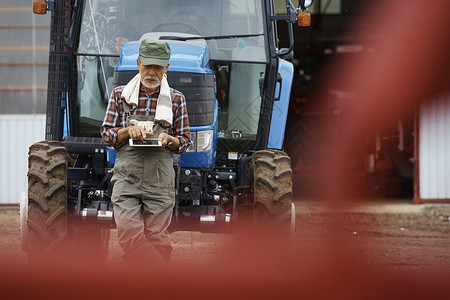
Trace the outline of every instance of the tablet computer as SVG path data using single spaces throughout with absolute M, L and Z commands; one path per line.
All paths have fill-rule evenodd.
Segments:
M 156 138 L 147 138 L 145 139 L 129 139 L 129 145 L 133 147 L 161 147 L 162 145 L 161 141 L 160 141 Z

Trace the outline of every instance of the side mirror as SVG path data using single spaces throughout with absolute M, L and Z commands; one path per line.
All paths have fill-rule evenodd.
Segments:
M 281 58 L 287 61 L 292 62 L 294 58 L 294 51 L 289 51 L 289 49 L 285 48 L 281 48 L 280 50 L 284 52 L 286 52 L 286 54 L 282 55 L 280 55 L 280 59 Z
M 299 6 L 302 10 L 304 10 L 312 5 L 313 1 L 314 0 L 298 0 Z

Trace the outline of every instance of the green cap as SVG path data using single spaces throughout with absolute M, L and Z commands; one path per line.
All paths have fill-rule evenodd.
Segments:
M 141 64 L 146 65 L 157 65 L 165 67 L 169 62 L 171 52 L 169 44 L 165 42 L 155 40 L 145 39 L 141 43 L 139 49 L 139 56 Z

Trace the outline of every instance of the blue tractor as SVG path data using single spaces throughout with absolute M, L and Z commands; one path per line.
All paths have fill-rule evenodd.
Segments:
M 34 0 L 34 12 L 43 13 L 52 10 L 47 108 L 46 140 L 32 145 L 29 150 L 28 199 L 23 200 L 21 211 L 23 247 L 31 255 L 46 253 L 77 233 L 80 228 L 86 228 L 98 235 L 99 241 L 107 240 L 110 228 L 114 228 L 114 217 L 110 197 L 113 186 L 109 182 L 114 170 L 115 150 L 106 147 L 100 136 L 100 129 L 111 89 L 116 86 L 125 84 L 138 72 L 136 62 L 140 40 L 147 38 L 165 40 L 170 44 L 172 54 L 167 75 L 170 86 L 182 92 L 186 97 L 192 144 L 186 153 L 174 156 L 174 167 L 176 171 L 176 200 L 172 228 L 194 229 L 205 224 L 236 224 L 249 217 L 293 230 L 295 225 L 295 208 L 292 202 L 292 172 L 288 155 L 282 150 L 293 75 L 293 64 L 284 58 L 292 57 L 293 41 L 293 23 L 308 24 L 308 14 L 302 12 L 313 1 L 300 1 L 296 8 L 290 0 L 283 1 L 287 12 L 277 15 L 272 0 L 141 0 L 131 1 L 109 0 L 68 0 L 50 1 Z M 287 21 L 289 33 L 289 48 L 278 48 L 276 21 Z

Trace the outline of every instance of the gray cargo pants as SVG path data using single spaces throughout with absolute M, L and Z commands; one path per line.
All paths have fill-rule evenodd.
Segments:
M 170 224 L 175 200 L 175 192 L 174 187 L 175 173 L 173 167 L 173 160 L 169 149 L 131 147 L 125 143 L 116 154 L 116 161 L 112 180 L 113 186 L 112 200 L 120 245 L 124 251 L 124 260 L 131 265 L 161 260 L 161 258 L 168 262 L 172 251 L 171 240 L 167 229 Z

